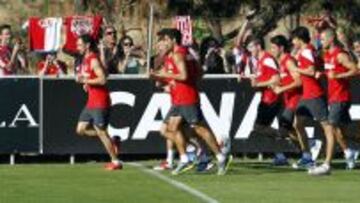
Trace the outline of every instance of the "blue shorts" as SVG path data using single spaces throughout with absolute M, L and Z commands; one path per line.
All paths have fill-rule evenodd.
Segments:
M 320 98 L 308 99 L 301 99 L 297 108 L 296 113 L 297 115 L 302 116 L 313 118 L 315 120 L 320 122 L 327 121 L 328 121 L 328 110 L 326 101 L 324 97 L 318 97 Z
M 165 124 L 166 123 L 169 121 L 170 117 L 181 117 L 185 122 L 191 126 L 192 125 L 197 124 L 202 121 L 204 120 L 202 112 L 199 104 L 194 104 L 194 105 L 172 106 L 169 111 L 164 120 Z
M 350 102 L 338 102 L 340 103 L 335 103 L 329 104 L 329 114 L 328 118 L 329 122 L 335 126 L 346 125 L 351 123 L 351 116 L 350 118 L 349 110 L 351 106 Z
M 99 128 L 104 129 L 108 126 L 109 122 L 110 109 L 109 108 L 103 109 L 90 109 L 85 107 L 82 111 L 79 117 L 79 122 L 87 122 L 92 124 Z

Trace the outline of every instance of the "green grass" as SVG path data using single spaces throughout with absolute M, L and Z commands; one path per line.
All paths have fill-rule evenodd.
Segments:
M 199 202 L 199 199 L 159 179 L 144 172 L 138 168 L 127 165 L 123 171 L 108 172 L 103 170 L 100 164 L 78 164 L 74 165 L 58 164 L 43 164 L 41 165 L 0 165 L 0 203 L 41 203 L 45 202 L 58 203 L 63 202 L 69 203 L 74 202 L 78 203 L 107 202 Z M 305 171 L 294 171 L 285 167 L 277 168 L 271 167 L 266 163 L 246 163 L 238 161 L 232 165 L 228 174 L 222 177 L 216 176 L 214 172 L 205 174 L 198 174 L 191 172 L 174 177 L 167 172 L 161 173 L 200 191 L 221 202 L 274 202 L 278 203 L 323 202 L 329 203 L 334 202 L 360 202 L 360 171 L 356 170 L 351 172 L 340 169 L 333 170 L 333 175 L 324 177 L 309 177 Z M 147 167 L 153 166 L 153 162 L 142 162 Z

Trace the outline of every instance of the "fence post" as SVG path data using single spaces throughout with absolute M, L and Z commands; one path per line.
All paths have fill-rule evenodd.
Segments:
M 10 154 L 10 165 L 15 165 L 15 154 Z
M 73 165 L 75 164 L 75 156 L 76 155 L 72 154 L 70 156 L 70 164 Z

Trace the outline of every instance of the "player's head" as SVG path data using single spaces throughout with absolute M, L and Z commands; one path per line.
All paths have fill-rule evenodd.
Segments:
M 11 26 L 7 24 L 3 24 L 1 25 L 0 26 L 0 39 L 2 44 L 9 44 L 12 36 L 11 27 Z
M 271 51 L 273 55 L 277 58 L 281 56 L 280 55 L 284 53 L 288 53 L 289 51 L 289 42 L 285 36 L 283 35 L 276 35 L 270 39 L 271 45 Z
M 320 37 L 321 43 L 323 48 L 325 49 L 329 49 L 333 44 L 337 42 L 337 37 L 336 32 L 332 29 L 328 28 L 330 29 L 326 29 L 321 32 Z
M 310 43 L 311 39 L 309 29 L 305 27 L 302 26 L 298 27 L 294 30 L 293 30 L 291 35 L 292 37 L 292 43 L 295 49 L 296 49 L 300 48 L 303 44 L 307 44 Z
M 88 52 L 97 52 L 97 46 L 95 40 L 88 34 L 84 34 L 86 35 L 81 35 L 78 39 L 76 43 L 77 49 L 80 54 L 84 54 Z
M 252 36 L 247 39 L 246 47 L 249 52 L 250 52 L 253 57 L 258 58 L 259 53 L 265 49 L 265 46 L 264 39 L 261 37 Z
M 180 45 L 181 43 L 182 36 L 180 31 L 176 29 L 170 28 L 166 28 L 161 30 L 157 33 L 159 40 L 163 41 L 164 45 L 165 45 L 167 50 L 169 51 L 173 49 L 175 45 Z

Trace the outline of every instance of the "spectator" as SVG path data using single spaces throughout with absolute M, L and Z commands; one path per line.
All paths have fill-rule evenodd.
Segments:
M 114 74 L 118 73 L 118 69 L 117 69 L 122 53 L 121 46 L 117 46 L 117 34 L 116 29 L 112 26 L 108 26 L 104 28 L 103 38 L 102 42 L 101 40 L 99 45 L 100 57 L 101 61 L 105 69 L 110 74 Z
M 11 26 L 6 24 L 0 26 L 0 74 L 1 76 L 8 75 L 12 75 L 16 74 L 19 70 L 19 69 L 26 70 L 27 62 L 25 57 L 20 53 L 20 49 L 22 48 L 22 43 L 20 39 L 16 40 L 13 47 L 10 46 L 10 45 L 12 38 Z
M 353 41 L 353 53 L 355 54 L 356 60 L 358 64 L 358 68 L 360 69 L 360 36 L 356 36 L 354 40 Z
M 222 55 L 222 50 L 220 46 L 220 44 L 216 39 L 212 37 L 208 37 L 203 40 L 200 47 L 200 56 L 203 67 L 203 69 L 205 73 L 214 74 L 223 74 L 227 72 L 224 65 L 224 60 L 221 55 Z
M 322 4 L 322 7 L 323 11 L 321 16 L 319 17 L 312 17 L 307 19 L 308 23 L 315 27 L 319 32 L 320 32 L 326 29 L 336 29 L 337 25 L 337 22 L 334 16 L 332 16 L 333 8 L 332 2 L 326 1 Z
M 125 36 L 120 40 L 120 44 L 122 48 L 123 52 L 123 54 L 119 61 L 118 68 L 119 73 L 130 74 L 138 74 L 142 72 L 143 72 L 142 67 L 144 66 L 145 62 L 142 55 L 143 55 L 141 50 L 135 47 L 134 44 L 133 39 L 129 36 Z
M 238 34 L 235 39 L 235 43 L 234 47 L 232 51 L 232 59 L 228 58 L 233 61 L 234 67 L 232 72 L 235 73 L 242 75 L 246 72 L 252 72 L 249 66 L 251 57 L 249 53 L 246 49 L 246 41 L 248 37 L 252 35 L 252 27 L 248 16 L 253 15 L 253 10 L 247 17 L 245 21 L 242 25 L 240 29 Z
M 324 30 L 331 28 L 329 29 L 336 29 L 337 25 L 337 22 L 334 16 L 332 16 L 333 7 L 332 3 L 326 0 L 322 5 L 322 9 L 323 11 L 320 17 L 311 17 L 307 19 L 307 22 L 315 28 L 315 32 L 313 33 L 314 37 L 313 36 L 315 48 L 320 51 L 322 48 L 320 40 L 320 33 Z
M 341 45 L 344 49 L 347 53 L 348 52 L 351 57 L 352 60 L 356 61 L 357 59 L 356 55 L 352 49 L 351 45 L 351 41 L 352 35 L 350 33 L 346 33 L 344 27 L 338 27 L 336 30 L 337 39 L 338 39 Z
M 53 75 L 57 76 L 59 75 L 63 75 L 67 73 L 67 67 L 66 63 L 62 61 L 57 59 L 57 57 L 56 53 L 50 53 L 45 55 L 44 59 L 37 63 L 38 71 L 38 75 L 42 75 L 40 76 L 47 75 Z

